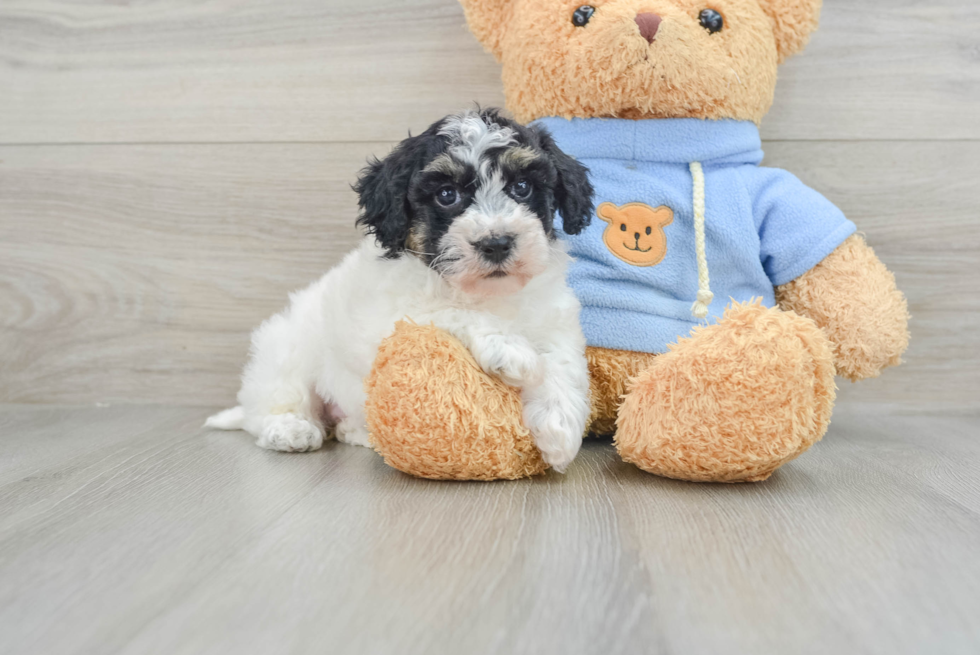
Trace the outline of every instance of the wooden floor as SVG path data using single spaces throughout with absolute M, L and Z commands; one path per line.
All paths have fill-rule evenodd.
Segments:
M 446 654 L 738 653 L 978 653 L 980 637 L 980 414 L 929 415 L 891 406 L 840 406 L 826 440 L 762 485 L 703 485 L 659 479 L 621 462 L 609 442 L 590 442 L 567 474 L 511 483 L 441 483 L 414 479 L 389 469 L 372 450 L 334 443 L 315 453 L 290 455 L 260 450 L 244 432 L 210 432 L 199 428 L 207 410 L 173 407 L 78 408 L 7 406 L 0 413 L 0 654 L 351 653 Z

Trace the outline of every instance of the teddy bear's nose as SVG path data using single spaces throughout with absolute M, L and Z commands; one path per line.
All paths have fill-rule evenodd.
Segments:
M 641 34 L 648 42 L 652 43 L 655 38 L 662 19 L 659 15 L 652 13 L 640 13 L 635 17 L 635 21 L 639 28 Z

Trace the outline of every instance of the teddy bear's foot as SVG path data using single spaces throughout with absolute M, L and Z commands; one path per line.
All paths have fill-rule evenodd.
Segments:
M 447 333 L 434 327 L 399 322 L 393 335 L 383 342 L 366 383 L 368 398 L 366 405 L 367 419 L 372 444 L 391 466 L 408 474 L 431 479 L 471 480 L 515 479 L 543 473 L 547 467 L 522 420 L 522 404 L 519 391 L 484 373 L 471 355 L 460 342 Z
M 695 329 L 691 337 L 681 339 L 635 378 L 620 409 L 616 444 L 622 458 L 649 472 L 681 480 L 730 482 L 763 480 L 784 463 L 798 456 L 823 436 L 827 428 L 835 397 L 833 354 L 829 341 L 812 320 L 756 303 L 734 303 L 717 324 Z

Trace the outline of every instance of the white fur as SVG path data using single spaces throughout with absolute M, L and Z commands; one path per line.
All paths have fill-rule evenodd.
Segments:
M 509 286 L 505 296 L 481 285 L 468 292 L 456 275 L 437 272 L 412 255 L 389 260 L 370 237 L 318 281 L 291 296 L 289 308 L 267 320 L 253 334 L 251 352 L 238 397 L 240 407 L 211 416 L 206 425 L 224 429 L 242 428 L 257 437 L 258 446 L 287 452 L 319 449 L 334 423 L 338 440 L 368 446 L 363 380 L 370 371 L 381 340 L 393 332 L 395 322 L 407 317 L 419 324 L 434 324 L 459 338 L 487 373 L 500 376 L 507 384 L 522 388 L 525 422 L 548 465 L 563 472 L 579 450 L 590 408 L 585 342 L 578 323 L 579 304 L 564 281 L 568 257 L 557 242 L 549 243 L 542 233 L 532 239 L 529 218 L 514 211 L 512 230 L 529 240 L 525 256 L 516 256 L 515 273 L 523 265 L 529 274 L 522 284 Z

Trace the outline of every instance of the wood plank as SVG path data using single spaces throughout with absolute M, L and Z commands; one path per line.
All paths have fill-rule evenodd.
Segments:
M 0 147 L 0 382 L 0 400 L 7 402 L 228 404 L 233 400 L 251 329 L 285 304 L 287 293 L 312 281 L 355 245 L 355 198 L 348 186 L 369 153 L 385 154 L 389 144 L 271 144 L 263 145 L 75 146 Z M 980 149 L 969 143 L 768 143 L 768 164 L 789 168 L 841 206 L 863 228 L 911 301 L 913 341 L 904 366 L 857 385 L 841 383 L 844 400 L 974 402 L 980 394 L 980 301 L 973 289 L 980 259 L 980 226 L 975 219 L 980 200 Z
M 980 645 L 980 564 L 974 554 L 980 535 L 980 491 L 973 465 L 980 453 L 978 414 L 913 414 L 907 408 L 851 404 L 840 407 L 827 438 L 765 483 L 750 485 L 689 484 L 654 477 L 620 461 L 608 441 L 589 441 L 568 473 L 509 483 L 440 483 L 409 478 L 390 469 L 368 449 L 332 443 L 317 453 L 293 455 L 259 450 L 245 434 L 202 431 L 203 408 L 155 407 L 103 408 L 0 407 L 0 634 L 0 652 L 54 655 L 65 653 L 426 653 L 733 653 L 920 652 L 973 653 Z
M 337 261 L 357 242 L 355 200 L 349 186 L 370 152 L 385 154 L 388 145 L 321 145 L 12 148 L 0 152 L 0 271 L 0 358 L 2 399 L 51 403 L 70 395 L 77 402 L 153 401 L 222 402 L 231 399 L 252 327 L 287 303 L 287 292 L 308 284 Z M 195 388 L 180 388 L 191 379 Z
M 503 102 L 498 66 L 468 33 L 456 0 L 329 2 L 319 0 L 211 2 L 123 3 L 65 0 L 5 0 L 0 13 L 0 143 L 338 141 L 393 141 L 475 101 L 498 105 Z M 980 99 L 980 5 L 971 0 L 936 0 L 927 4 L 886 0 L 826 0 L 822 24 L 808 51 L 783 66 L 774 110 L 763 125 L 768 139 L 979 139 L 980 123 L 974 119 Z
M 978 139 L 980 128 L 974 119 L 980 98 L 980 5 L 972 0 L 931 2 L 875 0 L 824 0 L 820 28 L 805 51 L 790 60 L 780 69 L 774 107 L 763 123 L 763 139 Z M 936 120 L 947 124 L 942 127 L 934 124 Z

